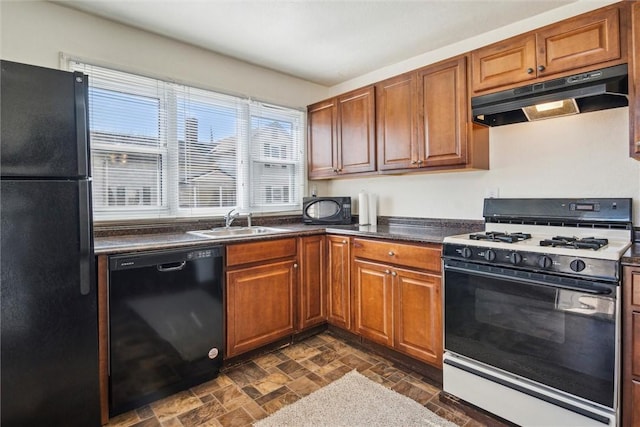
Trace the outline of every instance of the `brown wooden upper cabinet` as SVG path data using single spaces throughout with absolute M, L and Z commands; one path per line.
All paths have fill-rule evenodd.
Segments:
M 607 66 L 626 62 L 626 49 L 622 48 L 620 5 L 613 5 L 550 25 L 529 33 L 514 37 L 476 50 L 471 53 L 472 69 L 472 88 L 474 93 L 507 88 L 537 79 L 543 79 L 554 75 L 579 73 L 584 70 L 593 69 L 595 65 Z
M 468 131 L 469 119 L 469 97 L 467 81 L 467 55 L 448 60 L 380 82 L 376 86 L 376 112 L 378 155 L 378 169 L 382 171 L 464 165 L 469 163 L 468 149 L 474 134 Z M 476 152 L 488 157 L 486 152 L 479 150 Z
M 374 86 L 368 86 L 313 105 L 308 107 L 308 172 L 309 178 L 330 178 L 346 174 L 373 172 L 376 168 L 375 143 L 375 111 Z
M 631 6 L 631 36 L 629 39 L 629 50 L 630 54 L 629 63 L 630 67 L 629 72 L 629 92 L 630 116 L 630 155 L 640 161 L 640 2 L 635 1 Z

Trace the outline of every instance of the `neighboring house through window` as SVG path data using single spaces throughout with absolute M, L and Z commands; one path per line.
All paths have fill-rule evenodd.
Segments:
M 250 100 L 69 60 L 70 68 L 89 74 L 89 102 L 92 162 L 94 215 L 96 220 L 220 215 L 232 208 L 256 212 L 299 210 L 304 187 L 304 113 L 298 110 L 270 105 Z

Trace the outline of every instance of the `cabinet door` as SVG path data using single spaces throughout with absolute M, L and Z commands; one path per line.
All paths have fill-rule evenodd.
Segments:
M 419 272 L 401 269 L 393 269 L 396 274 L 394 284 L 395 314 L 395 349 L 433 365 L 441 369 L 443 348 L 442 339 L 442 315 L 441 276 L 431 275 Z
M 326 265 L 325 236 L 319 235 L 300 238 L 299 250 L 300 250 L 299 262 L 300 278 L 299 282 L 298 307 L 298 329 L 304 329 L 322 323 L 326 321 L 326 283 L 325 276 L 326 272 L 325 267 Z
M 629 408 L 630 413 L 631 412 L 629 424 L 625 423 L 624 426 L 631 426 L 631 427 L 640 425 L 640 382 L 636 381 L 631 381 L 631 400 L 632 404 Z
M 635 266 L 631 267 L 625 266 L 623 270 L 622 293 L 622 305 L 623 311 L 622 320 L 622 413 L 624 426 L 633 426 L 640 425 L 640 298 L 640 267 Z
M 293 333 L 294 329 L 294 301 L 296 278 L 295 260 L 289 260 L 260 266 L 235 270 L 227 272 L 226 294 L 227 298 L 227 356 L 232 357 L 249 350 L 257 348 Z
M 629 63 L 631 67 L 629 71 L 629 86 L 630 94 L 629 98 L 630 110 L 630 155 L 640 160 L 640 2 L 634 2 L 631 6 L 632 36 L 630 42 L 630 53 L 631 57 Z
M 327 262 L 328 270 L 328 278 L 327 295 L 328 299 L 327 310 L 327 319 L 329 323 L 344 329 L 350 330 L 352 326 L 351 317 L 350 263 L 350 238 L 338 236 L 328 236 L 328 258 Z
M 376 109 L 378 170 L 386 170 L 403 169 L 417 167 L 418 155 L 416 141 L 415 108 L 416 74 L 412 72 L 376 84 Z
M 309 178 L 314 178 L 331 177 L 336 175 L 338 158 L 337 147 L 337 108 L 336 99 L 315 104 L 308 107 L 308 172 Z
M 374 86 L 344 94 L 338 98 L 338 139 L 339 143 L 338 158 L 338 173 L 342 174 L 351 173 L 371 172 L 376 170 L 375 141 L 375 111 Z
M 467 161 L 467 148 L 466 125 L 468 118 L 468 107 L 466 63 L 466 57 L 461 57 L 451 61 L 447 61 L 438 65 L 424 68 L 418 72 L 418 87 L 419 115 L 418 138 L 420 147 L 419 166 L 424 167 L 443 166 L 463 164 Z
M 531 80 L 536 78 L 536 39 L 534 33 L 530 33 L 502 41 L 476 50 L 471 53 L 472 71 L 472 87 L 474 92 L 478 92 L 499 87 Z
M 392 273 L 389 266 L 355 259 L 353 264 L 354 292 L 355 332 L 367 339 L 390 347 L 393 346 L 393 318 Z
M 620 23 L 619 10 L 616 6 L 563 21 L 545 28 L 536 33 L 537 53 L 537 64 L 538 78 L 544 76 L 580 68 L 621 58 L 620 31 Z

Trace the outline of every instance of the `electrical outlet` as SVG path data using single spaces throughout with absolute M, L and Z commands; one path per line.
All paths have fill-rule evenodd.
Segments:
M 498 198 L 499 196 L 499 188 L 497 187 L 494 187 L 490 188 L 486 188 L 485 191 L 485 198 Z

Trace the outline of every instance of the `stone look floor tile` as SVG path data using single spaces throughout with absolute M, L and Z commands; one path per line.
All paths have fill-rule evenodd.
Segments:
M 111 419 L 106 427 L 219 427 L 251 426 L 255 422 L 327 385 L 355 369 L 371 380 L 411 398 L 442 417 L 462 427 L 506 427 L 497 420 L 488 424 L 471 418 L 459 408 L 438 399 L 440 390 L 427 379 L 412 370 L 393 363 L 382 357 L 351 346 L 341 339 L 325 332 L 315 336 L 245 362 L 224 369 L 217 378 L 182 392 Z
M 270 375 L 260 380 L 253 383 L 252 386 L 263 395 L 271 392 L 277 389 L 291 381 L 291 380 L 288 376 L 281 372 L 279 372 Z
M 150 418 L 145 420 L 138 423 L 132 425 L 132 427 L 162 427 L 160 422 L 159 422 L 157 418 Z
M 180 421 L 178 418 L 171 418 L 161 423 L 161 426 L 164 427 L 184 427 L 184 426 Z
M 216 378 L 194 387 L 191 390 L 199 397 L 203 395 L 210 394 L 214 391 L 218 390 L 224 387 L 235 383 L 225 374 L 221 374 Z
M 300 399 L 300 396 L 293 392 L 289 392 L 282 395 L 266 403 L 263 408 L 268 414 L 272 414 L 283 407 L 292 403 Z
M 303 397 L 321 388 L 321 386 L 312 380 L 307 377 L 300 377 L 287 385 L 287 387 L 295 393 L 302 397 Z
M 402 380 L 391 387 L 395 391 L 406 396 L 411 398 L 420 404 L 424 405 L 435 395 L 432 393 L 430 393 L 424 389 L 416 386 L 404 380 Z
M 190 391 L 183 391 L 167 398 L 155 402 L 150 405 L 158 420 L 162 422 L 177 415 L 198 407 L 202 405 L 202 402 Z
M 225 406 L 231 401 L 239 398 L 245 395 L 237 385 L 233 384 L 228 386 L 214 392 L 213 395 L 220 403 Z
M 221 416 L 216 419 L 223 427 L 237 427 L 246 426 L 250 425 L 253 421 L 253 419 L 249 413 L 242 408 L 238 408 Z
M 203 423 L 214 419 L 228 412 L 218 401 L 214 400 L 180 415 L 177 417 L 184 427 L 195 427 L 199 426 Z

